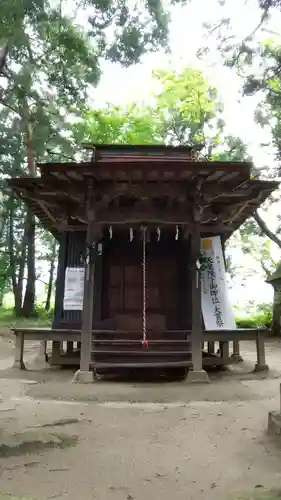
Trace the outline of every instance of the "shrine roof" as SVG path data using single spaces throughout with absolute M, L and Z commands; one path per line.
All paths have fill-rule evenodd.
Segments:
M 99 144 L 83 143 L 82 146 L 85 150 L 91 152 L 93 157 L 97 159 L 117 157 L 120 158 L 120 161 L 128 157 L 139 157 L 144 156 L 145 158 L 158 156 L 165 157 L 173 156 L 190 158 L 191 153 L 201 151 L 204 145 L 189 145 L 173 146 L 156 144 L 152 145 L 141 145 Z
M 62 232 L 66 218 L 74 225 L 85 225 L 86 192 L 89 184 L 93 184 L 93 205 L 98 223 L 105 225 L 120 224 L 133 224 L 141 220 L 155 225 L 168 224 L 189 225 L 192 207 L 197 206 L 200 213 L 202 226 L 210 227 L 221 223 L 228 226 L 228 235 L 244 223 L 278 186 L 278 182 L 261 180 L 251 178 L 252 163 L 246 162 L 197 161 L 193 160 L 194 148 L 190 147 L 136 146 L 120 146 L 103 145 L 88 147 L 92 154 L 91 160 L 82 162 L 48 163 L 38 165 L 42 175 L 33 178 L 29 177 L 14 178 L 9 181 L 11 188 L 28 204 L 44 226 L 57 236 Z

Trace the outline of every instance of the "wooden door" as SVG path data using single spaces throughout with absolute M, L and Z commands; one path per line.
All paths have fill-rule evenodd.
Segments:
M 143 295 L 142 255 L 140 247 L 136 247 L 129 252 L 110 252 L 105 259 L 103 314 L 103 318 L 114 318 L 120 315 L 142 318 Z M 178 310 L 178 262 L 175 257 L 167 254 L 162 255 L 160 251 L 152 251 L 148 246 L 147 253 L 146 276 L 146 305 L 147 315 L 163 315 L 170 321 L 177 316 Z

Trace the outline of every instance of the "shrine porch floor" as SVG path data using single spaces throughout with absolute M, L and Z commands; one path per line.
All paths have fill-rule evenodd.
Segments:
M 8 457 L 0 457 L 1 482 L 0 493 L 29 499 L 42 500 L 53 498 L 73 500 L 82 497 L 86 500 L 138 500 L 142 499 L 181 500 L 226 500 L 230 498 L 260 499 L 275 500 L 267 491 L 273 488 L 281 488 L 281 447 L 266 434 L 268 412 L 279 408 L 279 386 L 281 379 L 281 341 L 266 340 L 266 352 L 271 371 L 267 374 L 251 373 L 255 360 L 255 345 L 251 342 L 241 342 L 241 352 L 245 361 L 224 371 L 211 374 L 213 383 L 205 386 L 190 386 L 183 382 L 164 383 L 108 382 L 84 386 L 72 384 L 72 371 L 50 368 L 39 369 L 34 363 L 39 344 L 32 342 L 26 342 L 26 371 L 12 370 L 13 344 L 0 338 L 0 376 L 1 380 L 0 427 L 6 431 L 0 434 L 0 452 L 2 438 L 12 451 Z M 33 433 L 39 443 L 51 435 L 64 439 L 72 437 L 72 443 L 65 448 L 35 448 L 27 453 L 17 452 L 14 436 L 20 434 L 23 439 Z

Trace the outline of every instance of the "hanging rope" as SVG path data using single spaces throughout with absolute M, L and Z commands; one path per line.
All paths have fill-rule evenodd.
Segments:
M 143 312 L 142 321 L 142 330 L 143 336 L 142 341 L 142 345 L 145 349 L 148 348 L 147 334 L 146 315 L 146 240 L 147 230 L 146 226 L 142 226 L 142 262 L 143 294 L 143 309 L 142 314 Z

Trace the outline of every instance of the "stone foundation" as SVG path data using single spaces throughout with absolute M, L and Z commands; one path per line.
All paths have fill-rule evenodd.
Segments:
M 94 373 L 91 371 L 81 371 L 80 369 L 76 371 L 72 380 L 73 383 L 79 383 L 83 384 L 92 383 L 94 382 Z
M 191 370 L 188 372 L 187 379 L 187 383 L 210 383 L 209 377 L 206 371 L 202 369 L 203 370 Z

